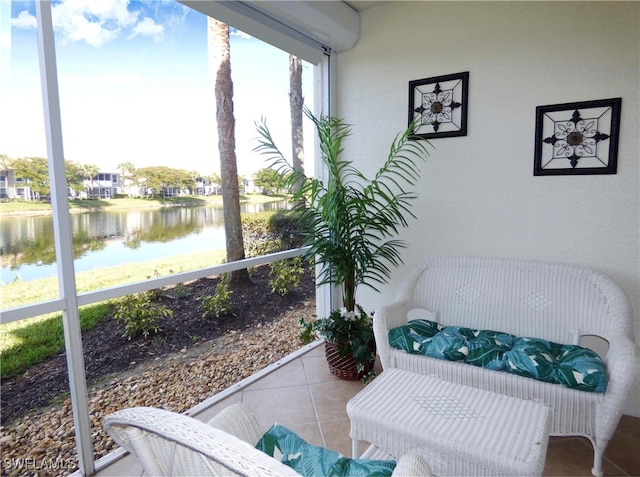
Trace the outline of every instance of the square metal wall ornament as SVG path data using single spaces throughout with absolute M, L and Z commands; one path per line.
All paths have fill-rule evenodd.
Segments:
M 534 165 L 534 176 L 555 175 L 616 174 L 621 104 L 621 98 L 609 99 L 542 106 L 536 107 L 536 127 Z
M 411 124 L 415 120 L 415 134 L 426 139 L 459 136 L 467 136 L 467 119 L 468 85 L 469 71 L 460 73 L 415 80 L 409 82 L 409 96 L 408 123 Z

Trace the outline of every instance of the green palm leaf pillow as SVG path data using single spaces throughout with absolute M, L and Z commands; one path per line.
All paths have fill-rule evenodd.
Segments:
M 406 325 L 394 328 L 388 331 L 388 338 L 390 346 L 413 354 L 425 354 L 426 349 L 434 335 L 439 332 L 442 327 L 439 323 L 433 321 L 422 319 L 410 320 Z
M 310 444 L 286 427 L 275 423 L 263 436 L 255 447 L 280 461 L 303 476 L 310 477 L 322 476 L 335 477 L 344 477 L 391 476 L 397 462 L 390 460 L 351 459 L 343 456 L 338 452 Z
M 562 345 L 559 355 L 557 357 L 557 363 L 553 375 L 554 381 L 567 387 L 592 392 L 606 392 L 606 376 L 603 361 L 595 352 L 589 349 L 574 345 Z

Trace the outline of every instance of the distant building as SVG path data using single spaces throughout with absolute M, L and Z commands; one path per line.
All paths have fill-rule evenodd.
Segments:
M 99 172 L 93 178 L 84 180 L 84 190 L 75 190 L 68 187 L 68 196 L 70 200 L 77 199 L 111 199 L 123 194 L 129 197 L 142 197 L 150 195 L 151 191 L 145 184 L 147 179 L 143 178 L 134 179 L 115 172 Z M 0 172 L 0 199 L 27 200 L 41 200 L 40 196 L 31 190 L 28 180 L 15 177 L 14 169 Z M 196 195 L 221 195 L 221 185 L 213 182 L 209 179 L 202 177 L 197 177 L 192 191 Z M 166 186 L 160 192 L 161 197 L 172 197 L 189 195 L 191 191 L 177 187 Z M 250 193 L 258 193 L 262 188 L 256 187 L 253 179 L 245 180 L 245 189 Z
M 248 194 L 263 194 L 265 189 L 261 186 L 256 185 L 255 180 L 256 179 L 250 178 L 243 179 L 244 192 Z
M 38 200 L 40 199 L 39 195 L 32 191 L 28 180 L 15 176 L 14 170 L 10 169 L 5 171 L 0 172 L 0 199 L 16 199 L 29 201 L 34 200 Z
M 121 185 L 120 180 L 120 173 L 101 172 L 89 180 L 85 180 L 85 187 L 88 198 L 93 199 L 108 199 L 116 197 L 120 192 Z
M 215 183 L 208 179 L 203 177 L 196 178 L 196 183 L 194 191 L 195 195 L 219 195 L 223 192 L 220 184 Z

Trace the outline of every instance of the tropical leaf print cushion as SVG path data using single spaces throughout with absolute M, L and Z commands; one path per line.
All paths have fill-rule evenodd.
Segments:
M 522 338 L 498 331 L 486 330 L 473 330 L 468 328 L 449 326 L 444 327 L 439 323 L 427 320 L 412 320 L 408 324 L 389 330 L 388 335 L 390 346 L 415 354 L 420 354 L 434 358 L 449 360 L 463 360 L 469 364 L 497 371 L 504 371 L 518 375 L 585 391 L 602 392 L 606 391 L 606 377 L 604 363 L 600 357 L 590 349 L 572 345 L 565 345 L 538 338 Z
M 468 353 L 467 339 L 473 336 L 474 330 L 462 327 L 447 326 L 433 336 L 431 340 L 427 345 L 424 354 L 431 357 L 453 361 L 464 359 Z
M 565 386 L 586 391 L 601 392 L 605 392 L 606 388 L 606 376 L 603 361 L 595 352 L 587 348 L 573 345 L 562 345 L 557 360 L 557 364 L 554 374 L 554 381 Z
M 277 459 L 303 476 L 312 477 L 320 476 L 343 477 L 391 476 L 396 465 L 395 461 L 387 460 L 349 459 L 339 453 L 325 448 L 309 444 L 303 439 L 286 427 L 275 423 L 263 436 L 256 446 L 260 450 Z
M 553 373 L 555 360 L 561 346 L 543 339 L 531 338 L 517 338 L 511 350 L 507 351 L 504 355 L 508 371 L 521 376 L 528 377 L 547 382 L 553 382 Z
M 489 330 L 481 330 L 475 332 L 473 338 L 468 339 L 468 354 L 465 359 L 466 363 L 493 370 L 506 370 L 506 362 L 503 354 L 511 349 L 516 338 L 512 335 L 501 332 Z
M 440 324 L 433 321 L 420 319 L 410 321 L 405 325 L 391 329 L 388 333 L 389 342 L 392 347 L 403 350 L 409 353 L 416 354 L 425 354 L 426 348 L 430 342 L 432 337 L 442 328 Z

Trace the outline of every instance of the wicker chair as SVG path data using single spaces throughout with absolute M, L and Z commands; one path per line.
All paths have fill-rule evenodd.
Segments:
M 264 432 L 255 414 L 245 406 L 237 404 L 226 408 L 207 424 L 190 417 L 165 410 L 146 407 L 138 407 L 121 410 L 107 416 L 104 420 L 103 425 L 108 434 L 120 445 L 139 459 L 146 475 L 165 476 L 299 476 L 294 470 L 260 451 L 254 447 Z M 432 475 L 426 462 L 418 455 L 408 455 L 401 458 L 392 476 L 407 476 Z

